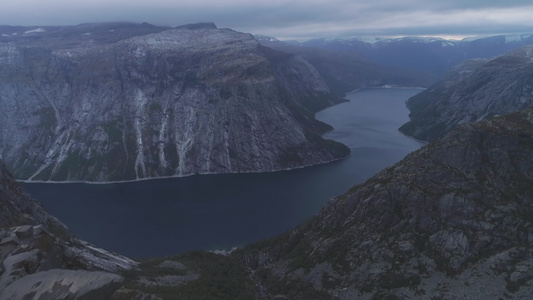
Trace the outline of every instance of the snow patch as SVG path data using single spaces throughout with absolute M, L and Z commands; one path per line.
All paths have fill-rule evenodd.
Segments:
M 516 42 L 520 42 L 532 36 L 531 34 L 526 34 L 524 35 L 509 35 L 505 36 L 505 42 L 507 43 Z
M 470 42 L 480 39 L 486 38 L 488 36 L 476 36 L 472 37 L 467 37 L 461 40 L 463 42 Z
M 391 41 L 392 39 L 380 37 L 356 37 L 354 40 L 362 42 L 369 44 L 374 44 L 380 42 L 384 42 Z
M 230 255 L 230 254 L 238 249 L 237 247 L 234 247 L 229 250 L 217 250 L 209 251 L 212 253 L 217 255 L 226 256 Z
M 38 29 L 29 30 L 24 32 L 24 34 L 38 33 L 45 32 L 46 30 L 42 28 L 36 28 Z
M 146 56 L 146 54 L 141 47 L 137 47 L 133 53 L 135 56 L 136 57 L 138 58 Z

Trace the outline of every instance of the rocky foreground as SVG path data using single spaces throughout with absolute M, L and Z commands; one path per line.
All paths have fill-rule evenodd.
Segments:
M 313 67 L 300 57 L 269 49 L 259 44 L 251 35 L 218 28 L 213 24 L 199 24 L 172 28 L 152 26 L 148 24 L 112 24 L 89 24 L 67 27 L 0 27 L 0 156 L 18 179 L 50 181 L 117 181 L 168 176 L 182 176 L 201 173 L 264 172 L 324 163 L 343 158 L 350 152 L 348 148 L 336 142 L 323 140 L 320 135 L 331 127 L 314 120 L 314 112 L 339 101 L 329 90 L 323 79 Z
M 66 227 L 46 212 L 39 203 L 29 197 L 0 162 L 0 299 L 109 299 L 122 284 L 123 277 L 114 273 L 135 268 L 137 263 L 127 258 L 95 247 L 78 239 L 70 233 Z

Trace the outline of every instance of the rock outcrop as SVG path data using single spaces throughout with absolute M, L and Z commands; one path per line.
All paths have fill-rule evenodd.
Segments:
M 11 174 L 0 161 L 0 202 L 1 206 L 0 213 L 0 228 L 5 227 L 10 227 L 24 225 L 41 225 L 48 229 L 53 228 L 59 232 L 64 233 L 67 231 L 66 227 L 53 217 L 49 215 L 39 203 L 29 197 L 20 184 L 14 180 Z
M 65 226 L 46 212 L 39 203 L 29 197 L 0 162 L 0 299 L 109 299 L 109 295 L 119 288 L 122 277 L 111 273 L 135 268 L 137 263 L 125 257 L 97 248 L 86 242 L 80 240 L 71 234 Z
M 10 299 L 14 300 L 19 299 L 74 299 L 81 300 L 104 299 L 111 299 L 116 290 L 121 286 L 123 278 L 119 275 L 103 272 L 96 272 L 65 270 L 50 270 L 26 276 L 10 285 L 0 292 L 0 299 Z
M 478 121 L 495 116 L 523 109 L 533 105 L 533 46 L 527 46 L 490 60 L 478 59 L 465 62 L 457 66 L 445 76 L 442 80 L 425 91 L 409 99 L 406 104 L 410 110 L 410 122 L 403 125 L 399 130 L 403 133 L 421 140 L 430 141 L 439 137 L 452 129 L 458 124 Z
M 533 108 L 526 111 L 472 124 L 461 125 L 444 137 L 411 154 L 397 164 L 383 171 L 329 203 L 319 215 L 281 237 L 246 248 L 240 253 L 251 269 L 261 298 L 270 299 L 276 295 L 285 295 L 289 299 L 306 299 L 307 295 L 314 295 L 315 299 L 446 299 L 496 299 L 500 298 L 527 299 L 533 291 L 533 162 Z
M 347 156 L 349 149 L 335 142 L 322 140 L 319 135 L 330 128 L 314 119 L 313 113 L 336 102 L 324 81 L 313 67 L 299 57 L 264 48 L 252 36 L 227 29 L 218 29 L 212 24 L 201 24 L 168 29 L 144 25 L 132 28 L 133 33 L 102 25 L 89 24 L 82 28 L 64 28 L 65 35 L 47 33 L 51 28 L 30 28 L 18 35 L 4 34 L 6 42 L 0 43 L 0 155 L 18 179 L 31 180 L 54 180 L 116 181 L 166 176 L 181 176 L 200 173 L 264 172 L 329 162 Z

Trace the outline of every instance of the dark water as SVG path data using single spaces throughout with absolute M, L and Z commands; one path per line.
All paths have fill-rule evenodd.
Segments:
M 197 249 L 209 250 L 230 248 L 273 236 L 289 229 L 318 213 L 329 199 L 342 194 L 355 184 L 363 181 L 382 169 L 398 161 L 422 144 L 398 134 L 397 128 L 408 120 L 408 111 L 405 107 L 405 100 L 417 93 L 420 89 L 362 89 L 347 96 L 351 101 L 325 110 L 317 114 L 317 118 L 333 126 L 337 129 L 325 136 L 346 143 L 353 151 L 348 159 L 330 164 L 289 171 L 251 174 L 201 175 L 182 178 L 161 179 L 119 184 L 53 184 L 33 183 L 24 185 L 33 197 L 41 201 L 47 209 L 81 238 L 91 242 L 100 247 L 135 258 L 169 255 Z

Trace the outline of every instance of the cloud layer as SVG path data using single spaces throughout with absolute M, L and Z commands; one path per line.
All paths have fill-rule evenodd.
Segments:
M 533 4 L 528 0 L 499 1 L 493 0 L 445 1 L 429 0 L 375 0 L 371 1 L 337 0 L 223 0 L 206 0 L 184 1 L 160 0 L 143 1 L 139 0 L 94 0 L 90 1 L 74 0 L 18 0 L 0 2 L 0 23 L 7 25 L 72 25 L 89 22 L 123 21 L 140 22 L 172 26 L 206 21 L 214 22 L 220 27 L 228 27 L 241 31 L 269 35 L 281 38 L 298 38 L 302 39 L 316 37 L 376 35 L 384 36 L 407 35 L 440 36 L 467 36 L 488 34 L 533 32 Z

